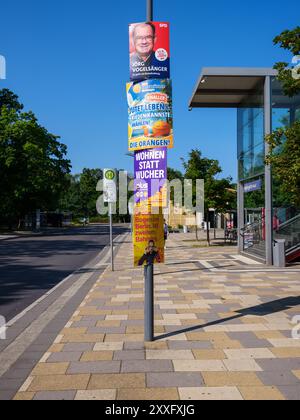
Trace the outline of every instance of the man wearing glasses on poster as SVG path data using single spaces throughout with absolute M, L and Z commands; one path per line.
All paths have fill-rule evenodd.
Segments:
M 149 78 L 169 78 L 169 58 L 166 49 L 160 48 L 155 51 L 155 45 L 157 41 L 156 28 L 154 24 L 150 22 L 132 25 L 131 29 L 131 40 L 134 50 L 130 57 L 130 77 L 132 81 L 138 81 Z

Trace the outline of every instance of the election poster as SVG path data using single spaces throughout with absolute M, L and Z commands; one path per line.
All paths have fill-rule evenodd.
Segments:
M 165 79 L 170 78 L 170 58 L 169 23 L 161 22 L 143 22 L 129 25 L 130 64 L 130 81 L 139 81 L 147 79 Z
M 134 266 L 137 267 L 150 264 L 164 263 L 164 248 L 165 244 L 164 237 L 164 218 L 161 208 L 158 214 L 143 214 L 135 211 L 133 226 L 134 263 Z
M 151 208 L 156 207 L 167 207 L 167 148 L 161 148 L 159 149 L 149 149 L 142 151 L 135 152 L 134 161 L 134 179 L 135 205 L 143 211 L 148 210 L 149 204 Z
M 133 151 L 161 147 L 173 148 L 173 123 L 172 100 L 172 88 L 171 81 L 166 79 L 159 80 L 157 79 L 152 79 L 137 83 L 127 83 L 127 90 L 128 112 L 128 147 L 129 151 Z

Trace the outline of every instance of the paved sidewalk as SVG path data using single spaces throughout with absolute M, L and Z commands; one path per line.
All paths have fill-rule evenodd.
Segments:
M 166 264 L 155 267 L 155 330 L 156 340 L 152 343 L 144 343 L 143 324 L 143 278 L 141 269 L 132 269 L 132 248 L 129 236 L 118 252 L 116 260 L 116 270 L 113 274 L 107 268 L 20 389 L 14 399 L 90 399 L 121 400 L 254 399 L 300 399 L 300 340 L 292 339 L 293 317 L 300 314 L 300 270 L 273 270 L 238 255 L 234 247 L 197 248 L 193 242 L 183 242 L 183 234 L 172 234 L 168 242 Z

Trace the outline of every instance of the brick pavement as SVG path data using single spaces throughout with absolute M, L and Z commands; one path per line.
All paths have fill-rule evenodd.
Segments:
M 142 269 L 132 269 L 132 249 L 129 236 L 120 249 L 116 258 L 116 270 L 113 274 L 107 269 L 102 275 L 15 396 L 15 400 L 50 399 L 146 400 L 231 399 L 237 400 L 268 399 L 300 399 L 300 340 L 292 339 L 292 318 L 300 313 L 300 271 L 288 269 L 277 271 L 238 256 L 234 247 L 199 248 L 194 242 L 182 242 L 182 234 L 171 234 L 168 242 L 166 264 L 155 267 L 155 342 L 144 344 L 143 323 L 143 286 Z

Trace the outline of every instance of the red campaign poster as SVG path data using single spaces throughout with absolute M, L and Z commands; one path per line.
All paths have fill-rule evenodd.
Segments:
M 139 81 L 147 79 L 170 79 L 170 53 L 169 30 L 169 23 L 163 22 L 143 22 L 129 25 L 130 64 L 130 81 Z

